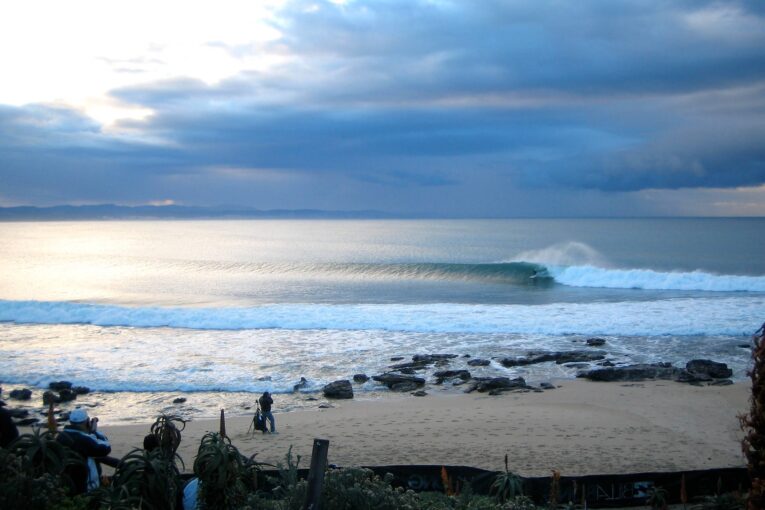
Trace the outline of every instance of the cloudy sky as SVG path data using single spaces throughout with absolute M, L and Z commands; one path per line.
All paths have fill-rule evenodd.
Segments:
M 504 1 L 487 0 L 297 1 L 49 1 L 27 0 L 0 4 L 0 206 L 109 203 L 128 204 L 240 205 L 261 208 L 373 209 L 401 213 L 462 216 L 765 215 L 765 3 L 761 1 L 648 0 Z

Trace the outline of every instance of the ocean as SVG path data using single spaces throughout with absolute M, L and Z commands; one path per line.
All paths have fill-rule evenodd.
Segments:
M 531 350 L 581 350 L 587 337 L 604 337 L 609 358 L 616 364 L 661 361 L 683 366 L 688 359 L 708 358 L 729 364 L 736 380 L 744 380 L 751 354 L 746 346 L 765 318 L 765 219 L 692 219 L 359 220 L 274 220 L 15 222 L 0 223 L 0 377 L 5 393 L 20 386 L 36 389 L 30 408 L 40 409 L 39 393 L 52 381 L 66 380 L 93 390 L 76 402 L 92 407 L 104 424 L 150 422 L 160 411 L 194 418 L 215 416 L 223 407 L 231 414 L 247 414 L 261 391 L 274 391 L 277 411 L 316 406 L 324 384 L 360 373 L 382 374 L 395 357 L 426 353 L 457 353 L 451 368 L 464 368 L 468 359 L 522 355 Z M 522 376 L 532 383 L 573 378 L 581 368 L 551 363 L 507 369 L 494 359 L 488 367 L 468 367 L 475 376 Z M 358 398 L 387 398 L 388 391 L 372 381 L 353 387 Z M 430 391 L 461 391 L 450 387 L 434 387 Z M 294 392 L 302 376 L 309 382 Z

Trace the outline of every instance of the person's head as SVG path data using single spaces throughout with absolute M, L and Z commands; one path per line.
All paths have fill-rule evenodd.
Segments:
M 263 394 L 264 397 L 269 397 L 270 395 L 271 394 L 267 391 L 266 390 Z
M 159 439 L 156 434 L 150 433 L 144 437 L 143 444 L 145 451 L 150 452 L 154 450 L 160 446 Z
M 75 427 L 84 431 L 89 431 L 91 422 L 90 418 L 86 410 L 81 408 L 77 408 L 70 412 L 69 418 L 70 424 Z

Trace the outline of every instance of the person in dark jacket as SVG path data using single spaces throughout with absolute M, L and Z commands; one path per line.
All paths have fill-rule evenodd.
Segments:
M 85 409 L 77 408 L 70 413 L 69 419 L 70 423 L 58 435 L 57 440 L 77 453 L 84 459 L 85 464 L 72 466 L 66 469 L 74 485 L 74 494 L 81 494 L 98 488 L 100 484 L 101 468 L 97 460 L 108 455 L 111 451 L 111 447 L 107 438 L 96 430 L 98 418 L 90 419 Z
M 4 408 L 4 402 L 0 401 L 0 447 L 5 448 L 20 435 L 19 434 L 18 430 L 14 422 L 13 422 L 11 413 Z
M 259 402 L 263 416 L 269 421 L 270 425 L 270 433 L 276 433 L 275 426 L 275 422 L 274 417 L 271 411 L 273 400 L 269 392 L 265 391 L 259 399 Z

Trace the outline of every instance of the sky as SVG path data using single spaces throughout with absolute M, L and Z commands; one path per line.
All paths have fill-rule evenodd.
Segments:
M 143 1 L 24 0 L 0 3 L 0 206 L 74 204 L 241 206 L 265 209 L 376 210 L 401 214 L 453 217 L 596 216 L 765 216 L 765 2 L 755 1 L 658 0 L 498 1 L 494 0 L 288 1 Z

